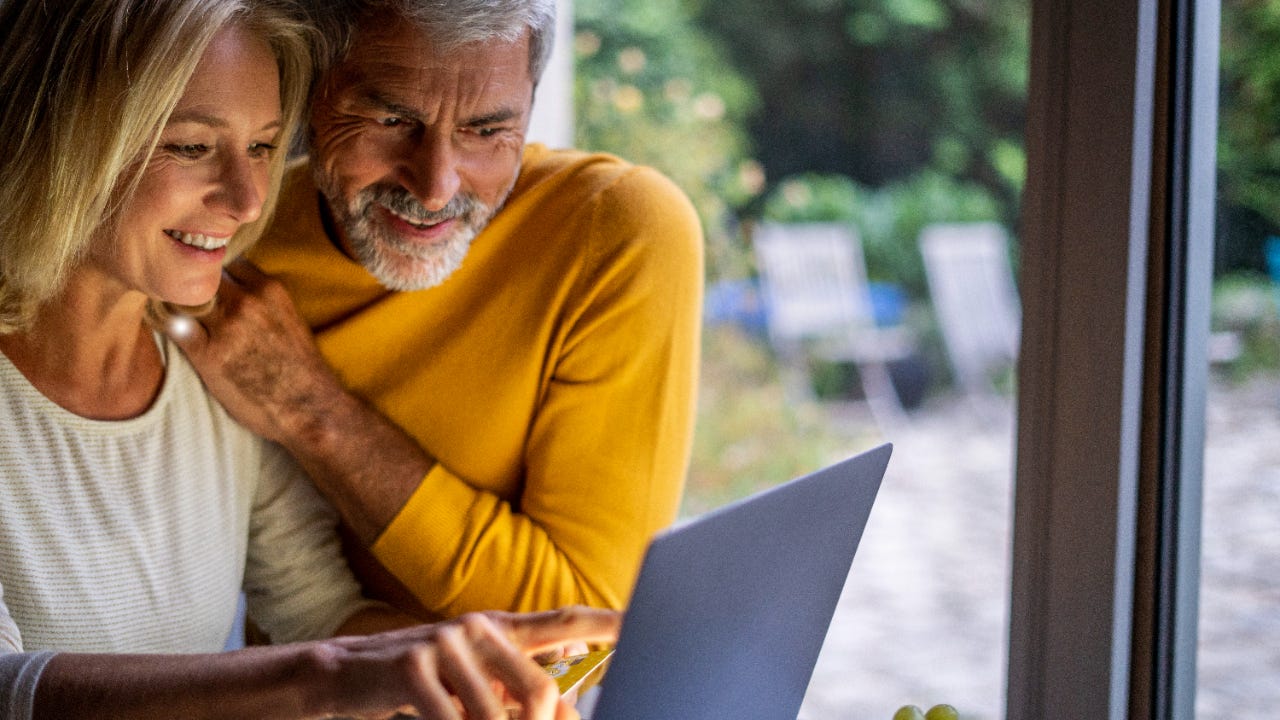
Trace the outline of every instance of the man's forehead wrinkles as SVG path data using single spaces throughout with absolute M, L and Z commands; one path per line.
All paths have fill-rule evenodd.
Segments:
M 402 62 L 383 59 L 366 59 L 348 63 L 345 74 L 356 82 L 371 84 L 386 82 L 416 82 L 420 84 L 424 78 L 428 79 L 442 75 L 448 69 L 439 63 L 420 63 L 406 64 Z
M 342 72 L 350 86 L 389 86 L 409 90 L 425 91 L 454 85 L 482 92 L 489 89 L 502 87 L 502 69 L 489 66 L 478 66 L 460 69 L 443 61 L 421 62 L 410 65 L 402 62 L 383 60 L 369 60 L 349 63 Z
M 346 59 L 347 63 L 381 72 L 392 71 L 406 72 L 427 71 L 437 72 L 450 66 L 456 54 L 435 52 L 430 46 L 408 41 L 394 42 L 382 40 L 372 40 L 357 44 Z

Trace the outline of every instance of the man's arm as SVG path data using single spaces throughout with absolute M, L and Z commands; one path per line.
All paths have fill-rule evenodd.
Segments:
M 488 366 L 486 353 L 500 353 L 511 323 L 556 325 L 521 337 L 551 337 L 552 346 L 516 349 L 533 364 L 506 367 L 512 374 L 551 373 L 536 389 L 529 378 L 509 386 L 497 402 L 483 402 L 487 417 L 500 424 L 503 452 L 518 452 L 519 476 L 511 501 L 491 488 L 498 478 L 463 476 L 433 458 L 343 389 L 321 361 L 280 288 L 241 266 L 232 269 L 217 310 L 184 346 L 211 389 L 245 424 L 293 452 L 372 552 L 431 613 L 446 616 L 492 607 L 526 611 L 576 603 L 619 608 L 625 601 L 648 538 L 675 518 L 688 459 L 694 416 L 702 274 L 701 236 L 693 209 L 678 189 L 649 170 L 633 168 L 606 177 L 596 195 L 560 192 L 532 223 L 566 228 L 540 242 L 575 258 L 575 268 L 546 262 L 546 253 L 522 257 L 495 269 L 500 276 L 473 286 L 483 297 L 507 272 L 516 284 L 536 265 L 562 283 L 553 298 L 542 292 L 520 307 L 518 320 L 463 292 L 455 301 L 488 308 L 477 336 L 471 327 L 435 326 L 440 308 L 406 297 L 388 297 L 351 320 L 325 326 L 326 352 L 341 359 L 344 382 L 366 389 L 388 416 L 404 423 L 443 423 L 475 413 L 466 393 L 485 392 L 472 375 L 459 393 L 446 383 Z M 488 447 L 488 426 L 471 417 L 449 432 L 474 457 Z M 308 278 L 308 263 L 294 256 L 272 270 Z M 403 365 L 432 367 L 431 381 L 394 376 Z
M 435 463 L 418 444 L 391 421 L 343 387 L 318 352 L 311 335 L 284 289 L 243 259 L 227 267 L 215 306 L 193 325 L 182 319 L 162 329 L 179 345 L 208 388 L 235 419 L 255 433 L 286 448 L 338 510 L 348 526 L 365 546 L 372 543 L 395 517 Z
M 468 309 L 454 314 L 440 301 L 422 307 L 409 296 L 386 299 L 344 328 L 326 327 L 321 341 L 328 357 L 342 358 L 343 378 L 371 394 L 391 417 L 440 444 L 443 458 L 372 548 L 374 555 L 429 608 L 446 616 L 482 607 L 531 609 L 573 602 L 614 607 L 625 605 L 648 540 L 676 517 L 689 457 L 695 415 L 702 286 L 702 243 L 696 215 L 684 195 L 655 171 L 605 162 L 579 173 L 589 178 L 589 191 L 572 181 L 542 194 L 539 208 L 525 202 L 507 210 L 524 216 L 501 223 L 508 236 L 492 236 L 464 284 L 446 287 L 448 302 Z M 383 343 L 407 342 L 411 349 L 367 370 L 356 369 L 363 337 L 380 329 Z M 516 470 L 519 486 L 501 497 L 479 490 L 458 469 Z M 413 363 L 429 368 L 404 377 L 397 370 Z M 502 465 L 486 462 L 487 447 L 503 454 Z M 438 429 L 456 415 L 458 430 Z M 550 225 L 557 229 L 521 235 Z

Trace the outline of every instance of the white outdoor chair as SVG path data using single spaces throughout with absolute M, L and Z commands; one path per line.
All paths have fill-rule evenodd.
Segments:
M 1019 302 L 1008 257 L 1008 237 L 1002 226 L 993 222 L 931 224 L 923 230 L 919 241 L 933 306 L 958 386 L 972 397 L 991 396 L 994 389 L 992 382 L 996 372 L 1014 367 L 1018 353 L 1021 319 Z
M 911 355 L 913 344 L 903 328 L 881 328 L 875 324 L 859 237 L 851 226 L 835 223 L 763 224 L 756 226 L 752 238 L 766 306 L 770 341 L 784 362 L 793 370 L 793 390 L 813 395 L 809 364 L 812 358 L 833 362 L 847 362 L 855 365 L 864 397 L 876 422 L 884 427 L 900 422 L 906 417 L 888 371 L 888 363 Z

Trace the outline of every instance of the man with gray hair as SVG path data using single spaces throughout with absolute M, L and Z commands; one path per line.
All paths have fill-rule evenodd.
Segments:
M 370 594 L 432 619 L 479 609 L 532 610 L 574 604 L 624 607 L 648 539 L 675 518 L 689 458 L 694 417 L 702 278 L 702 234 L 688 198 L 657 172 L 612 157 L 524 143 L 536 84 L 552 44 L 553 0 L 353 0 L 316 5 L 316 20 L 329 47 L 312 99 L 309 158 L 290 169 L 271 229 L 245 262 L 229 267 L 217 304 L 198 331 L 178 339 L 210 389 L 243 424 L 288 448 L 344 518 L 350 555 Z

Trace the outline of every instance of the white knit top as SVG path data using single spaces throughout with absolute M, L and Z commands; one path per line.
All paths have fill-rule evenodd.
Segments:
M 325 637 L 365 602 L 339 552 L 333 513 L 279 447 L 264 443 L 233 421 L 207 393 L 186 360 L 165 341 L 166 376 L 157 400 L 143 415 L 124 421 L 94 421 L 72 414 L 44 397 L 4 356 L 0 354 L 0 720 L 26 720 L 39 673 L 51 655 L 40 651 L 180 653 L 220 651 L 228 639 L 243 585 L 251 616 L 277 642 Z

